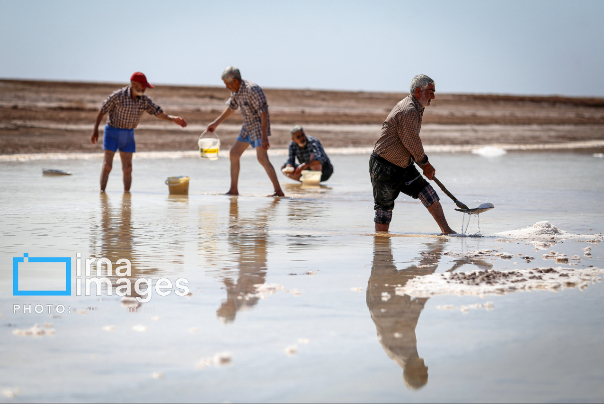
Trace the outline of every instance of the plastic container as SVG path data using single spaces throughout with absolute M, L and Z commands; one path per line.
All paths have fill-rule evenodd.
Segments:
M 300 179 L 303 184 L 308 185 L 319 185 L 322 174 L 322 171 L 303 170 Z
M 168 177 L 164 184 L 169 185 L 169 193 L 173 195 L 179 195 L 188 194 L 189 186 L 189 176 L 179 176 L 177 177 Z
M 199 150 L 200 154 L 200 158 L 204 159 L 213 160 L 217 160 L 219 156 L 220 140 L 216 134 L 214 133 L 215 138 L 209 137 L 203 137 L 208 132 L 204 131 L 200 136 L 198 142 Z

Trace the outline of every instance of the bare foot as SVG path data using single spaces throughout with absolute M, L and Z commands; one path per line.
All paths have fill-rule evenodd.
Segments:
M 272 195 L 268 195 L 268 197 L 283 197 L 285 196 L 283 192 L 281 190 L 279 191 L 275 191 Z
M 440 235 L 443 236 L 456 234 L 458 233 L 451 229 L 449 230 L 451 231 L 441 233 Z
M 224 194 L 226 195 L 237 196 L 240 194 L 236 191 L 234 192 L 230 190 L 226 193 Z

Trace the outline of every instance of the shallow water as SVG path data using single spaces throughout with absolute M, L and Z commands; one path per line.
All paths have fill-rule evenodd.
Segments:
M 602 207 L 604 159 L 577 153 L 513 153 L 491 158 L 476 154 L 431 154 L 439 178 L 456 197 L 471 208 L 490 201 L 496 208 L 481 215 L 482 237 L 437 237 L 438 228 L 419 201 L 399 197 L 391 226 L 392 237 L 373 236 L 373 210 L 366 155 L 333 155 L 335 174 L 323 187 L 302 187 L 281 177 L 287 198 L 265 198 L 273 189 L 253 156 L 242 159 L 241 197 L 221 196 L 228 186 L 228 160 L 204 161 L 197 159 L 134 159 L 133 193 L 122 194 L 118 159 L 105 196 L 97 194 L 101 159 L 0 163 L 2 217 L 0 223 L 0 389 L 19 389 L 18 398 L 0 397 L 4 401 L 357 401 L 602 401 L 604 394 L 602 335 L 604 286 L 596 280 L 583 290 L 537 291 L 480 297 L 447 295 L 421 299 L 395 293 L 395 288 L 418 276 L 449 271 L 528 269 L 538 267 L 601 268 L 604 251 L 596 236 L 558 241 L 546 250 L 535 250 L 530 240 L 501 238 L 494 233 L 524 228 L 545 220 L 572 234 L 604 234 Z M 121 298 L 103 289 L 102 296 L 12 296 L 12 259 L 26 253 L 31 257 L 72 257 L 74 267 L 77 253 L 84 257 L 126 258 L 132 262 L 131 279 L 187 278 L 191 296 L 156 295 L 135 313 L 123 308 Z M 191 176 L 189 196 L 168 196 L 165 178 L 180 175 Z M 12 312 L 14 305 L 66 305 L 65 314 Z M 450 226 L 460 232 L 463 216 L 443 193 L 439 192 Z M 513 254 L 513 259 L 465 257 L 444 252 L 463 253 L 492 248 Z M 549 250 L 582 257 L 575 265 L 559 264 L 541 257 Z M 12 332 L 51 322 L 54 335 L 22 336 Z M 225 351 L 231 354 L 230 364 L 199 366 L 200 361 Z M 42 167 L 73 171 L 73 176 L 42 177 Z M 470 305 L 492 303 L 492 310 Z M 529 264 L 517 254 L 535 257 Z M 273 156 L 276 167 L 284 157 Z M 592 257 L 583 255 L 589 245 Z

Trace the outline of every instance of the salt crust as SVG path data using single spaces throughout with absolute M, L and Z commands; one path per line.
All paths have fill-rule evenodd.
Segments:
M 531 226 L 521 229 L 501 232 L 494 235 L 498 236 L 519 239 L 534 239 L 539 241 L 548 240 L 557 241 L 567 239 L 588 239 L 588 241 L 595 241 L 599 242 L 604 240 L 604 236 L 601 234 L 589 235 L 591 234 L 573 234 L 560 229 L 552 224 L 548 221 L 540 221 Z
M 255 298 L 265 299 L 269 296 L 274 294 L 279 291 L 284 291 L 292 294 L 295 296 L 300 296 L 302 292 L 296 289 L 286 290 L 283 285 L 271 283 L 265 284 L 255 284 L 256 293 L 249 293 L 242 296 L 236 297 L 240 300 L 249 300 Z
M 8 398 L 14 398 L 20 395 L 21 394 L 21 390 L 18 388 L 6 388 L 4 389 L 3 390 L 3 395 Z
M 229 352 L 223 352 L 219 353 L 216 353 L 213 357 L 203 358 L 199 360 L 196 364 L 197 369 L 202 369 L 208 366 L 214 365 L 215 367 L 230 365 L 231 363 L 232 354 Z
M 599 268 L 589 268 L 579 269 L 556 267 L 558 268 L 538 268 L 523 270 L 500 271 L 492 270 L 480 271 L 480 270 L 463 273 L 455 273 L 433 274 L 414 278 L 402 287 L 397 287 L 394 292 L 398 295 L 408 295 L 414 297 L 429 297 L 439 295 L 472 295 L 482 297 L 495 294 L 502 295 L 522 291 L 542 290 L 551 291 L 557 291 L 569 288 L 578 288 L 582 290 L 591 283 L 600 282 L 599 275 L 604 274 L 604 270 Z
M 36 336 L 55 335 L 55 329 L 53 328 L 51 323 L 46 323 L 42 326 L 36 323 L 31 328 L 27 329 L 17 329 L 13 330 L 12 334 L 19 336 Z

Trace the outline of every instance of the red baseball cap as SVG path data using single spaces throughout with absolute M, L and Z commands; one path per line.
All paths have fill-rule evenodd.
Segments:
M 154 88 L 154 86 L 149 83 L 148 82 L 146 76 L 141 72 L 135 72 L 131 77 L 131 81 L 136 82 L 143 84 L 146 88 Z

